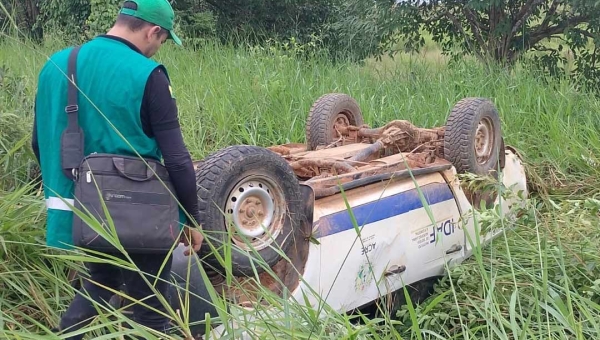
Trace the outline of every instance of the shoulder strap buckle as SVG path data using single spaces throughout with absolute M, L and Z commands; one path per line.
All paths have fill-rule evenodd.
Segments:
M 65 112 L 69 114 L 73 113 L 78 112 L 79 107 L 75 103 L 75 105 L 70 104 L 72 105 L 67 105 L 65 108 Z

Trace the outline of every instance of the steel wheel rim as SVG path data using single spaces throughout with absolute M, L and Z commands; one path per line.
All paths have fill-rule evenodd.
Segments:
M 235 185 L 227 198 L 226 211 L 228 219 L 233 223 L 232 238 L 233 243 L 239 247 L 246 250 L 250 250 L 250 247 L 259 250 L 266 248 L 274 241 L 281 232 L 283 228 L 283 219 L 285 208 L 285 199 L 282 189 L 275 183 L 271 180 L 261 175 L 253 175 L 247 177 Z
M 483 118 L 479 123 L 475 135 L 474 149 L 478 164 L 484 164 L 488 162 L 491 157 L 494 143 L 494 135 L 493 124 L 489 118 Z

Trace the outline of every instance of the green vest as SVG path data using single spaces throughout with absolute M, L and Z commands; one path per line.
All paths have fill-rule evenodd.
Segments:
M 162 158 L 155 139 L 145 136 L 140 118 L 140 110 L 147 79 L 153 70 L 161 65 L 133 50 L 124 43 L 105 37 L 97 37 L 82 46 L 78 55 L 77 68 L 77 81 L 79 89 L 79 123 L 85 135 L 85 156 L 94 153 L 106 153 L 136 156 L 134 149 L 142 156 L 158 160 Z M 74 183 L 62 174 L 60 154 L 60 137 L 67 125 L 67 115 L 64 110 L 67 103 L 67 61 L 72 47 L 53 54 L 40 72 L 36 100 L 36 115 L 42 177 L 47 209 L 47 246 L 68 249 L 72 249 L 72 212 L 65 201 L 72 205 Z

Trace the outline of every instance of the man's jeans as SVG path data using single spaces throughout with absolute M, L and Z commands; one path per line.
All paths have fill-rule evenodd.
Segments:
M 139 267 L 139 272 L 120 268 L 104 263 L 86 263 L 92 283 L 85 277 L 80 291 L 75 297 L 60 322 L 61 333 L 65 334 L 83 328 L 97 316 L 97 309 L 88 298 L 92 298 L 100 304 L 107 304 L 114 294 L 101 286 L 105 286 L 117 291 L 125 284 L 125 295 L 166 314 L 166 309 L 154 294 L 151 287 L 142 279 L 141 273 L 145 273 L 146 279 L 152 284 L 156 282 L 155 288 L 168 300 L 167 290 L 170 283 L 161 280 L 169 281 L 172 261 L 172 255 L 165 261 L 166 254 L 130 254 L 131 260 Z M 125 300 L 125 305 L 130 305 L 133 312 L 132 320 L 149 328 L 165 333 L 169 327 L 169 319 L 142 305 L 133 301 Z M 78 335 L 68 339 L 82 339 L 84 335 Z M 160 280 L 156 279 L 160 271 Z M 90 296 L 85 297 L 80 294 Z M 161 266 L 165 262 L 165 266 Z

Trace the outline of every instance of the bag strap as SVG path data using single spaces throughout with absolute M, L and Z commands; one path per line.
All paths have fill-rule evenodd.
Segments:
M 157 169 L 156 163 L 150 161 L 147 166 L 143 161 L 136 159 L 132 159 L 121 157 L 112 157 L 113 163 L 114 166 L 121 175 L 122 176 L 131 180 L 136 181 L 142 182 L 147 181 L 153 178 Z
M 74 47 L 69 56 L 68 63 L 68 75 L 70 79 L 68 83 L 68 101 L 65 110 L 68 116 L 68 120 L 67 131 L 72 132 L 77 132 L 79 127 L 78 120 L 78 90 L 74 84 L 77 84 L 77 73 L 76 69 L 77 63 L 77 57 L 81 46 Z
M 70 179 L 77 179 L 78 175 L 77 171 L 84 157 L 84 134 L 78 123 L 78 90 L 76 86 L 77 80 L 76 72 L 77 58 L 81 46 L 76 46 L 71 50 L 68 60 L 67 72 L 68 82 L 68 91 L 67 106 L 64 108 L 68 118 L 67 126 L 61 137 L 61 160 L 63 173 Z

